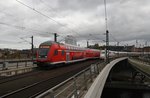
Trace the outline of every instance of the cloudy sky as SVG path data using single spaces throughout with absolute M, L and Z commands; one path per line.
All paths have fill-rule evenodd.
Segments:
M 90 44 L 98 43 L 102 46 L 104 44 L 103 40 L 105 40 L 105 21 L 104 4 L 104 0 L 17 0 L 19 1 L 13 0 L 0 0 L 0 48 L 8 48 L 23 49 L 31 47 L 30 43 L 32 34 L 34 37 L 34 45 L 37 47 L 42 42 L 49 40 L 53 40 L 53 33 L 58 33 L 59 35 L 58 40 L 63 42 L 65 35 L 71 35 L 77 38 L 79 46 L 86 46 L 86 40 L 89 40 Z M 118 40 L 120 43 L 120 45 L 131 45 L 135 44 L 137 39 L 139 45 L 142 44 L 149 43 L 146 45 L 150 45 L 150 0 L 107 0 L 107 5 L 108 25 L 108 29 L 110 33 L 110 44 L 115 44 Z

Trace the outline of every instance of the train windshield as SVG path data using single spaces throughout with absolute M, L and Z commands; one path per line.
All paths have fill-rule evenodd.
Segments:
M 49 50 L 49 48 L 40 48 L 39 51 L 38 55 L 39 53 L 39 57 L 43 58 L 44 56 L 44 58 L 47 57 Z
M 47 48 L 40 48 L 39 51 L 39 55 L 44 56 L 48 54 L 49 49 Z

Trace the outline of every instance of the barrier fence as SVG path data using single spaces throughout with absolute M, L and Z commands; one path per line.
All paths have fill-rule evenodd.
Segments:
M 130 59 L 134 60 L 141 63 L 150 65 L 150 59 L 149 58 L 145 59 L 147 58 L 139 58 L 141 57 L 137 58 L 138 57 L 134 58 L 136 57 L 130 57 Z
M 35 65 L 34 64 L 33 60 L 15 60 L 17 61 L 13 60 L 11 61 L 1 61 L 0 64 L 0 70 L 2 71 L 3 70 L 14 69 L 22 67 L 27 67 Z

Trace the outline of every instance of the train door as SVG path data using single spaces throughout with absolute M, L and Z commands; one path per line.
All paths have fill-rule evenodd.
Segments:
M 70 51 L 68 50 L 66 50 L 66 60 L 67 64 L 69 60 L 70 62 Z

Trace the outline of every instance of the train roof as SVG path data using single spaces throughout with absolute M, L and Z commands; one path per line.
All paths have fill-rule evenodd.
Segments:
M 49 45 L 56 44 L 68 46 L 81 48 L 83 47 L 79 47 L 74 45 L 69 44 L 65 44 L 57 42 L 51 41 L 47 41 L 40 44 L 41 45 Z
M 41 45 L 49 45 L 49 46 L 53 44 L 60 44 L 60 43 L 52 41 L 47 41 L 40 44 Z
M 40 44 L 41 45 L 45 46 L 43 45 L 48 46 L 52 46 L 50 45 L 55 44 L 64 45 L 66 48 L 71 49 L 84 50 L 90 50 L 95 51 L 99 51 L 101 50 L 87 48 L 75 46 L 76 45 L 65 44 L 57 42 L 51 41 L 47 41 Z

